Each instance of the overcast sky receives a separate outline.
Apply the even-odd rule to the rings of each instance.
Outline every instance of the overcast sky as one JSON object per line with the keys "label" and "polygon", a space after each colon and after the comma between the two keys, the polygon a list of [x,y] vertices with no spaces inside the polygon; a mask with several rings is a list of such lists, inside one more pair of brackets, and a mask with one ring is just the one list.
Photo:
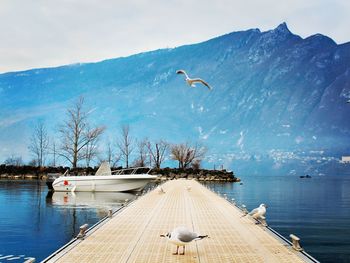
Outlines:
{"label": "overcast sky", "polygon": [[263,30],[270,30],[285,21],[292,32],[305,37],[317,33],[321,33],[331,37],[338,43],[350,42],[350,0],[250,0],[156,0],[152,1],[140,0],[107,1],[99,0],[0,0],[0,72],[15,71],[33,68],[54,66],[82,62],[90,62],[103,60],[161,48],[172,47],[199,42],[230,32],[256,28]]}

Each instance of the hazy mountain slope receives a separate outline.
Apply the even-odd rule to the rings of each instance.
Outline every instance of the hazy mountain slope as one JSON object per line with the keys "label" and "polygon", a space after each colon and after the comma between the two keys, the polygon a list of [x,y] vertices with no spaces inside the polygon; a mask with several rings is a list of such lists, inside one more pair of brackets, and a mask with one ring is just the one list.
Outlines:
{"label": "hazy mountain slope", "polygon": [[[291,33],[284,23],[275,29],[263,33],[256,29],[231,33],[202,43],[155,51],[89,64],[79,64],[47,69],[37,69],[0,75],[0,131],[1,159],[11,154],[25,151],[31,125],[39,118],[46,120],[53,130],[64,117],[64,110],[71,101],[83,94],[93,112],[91,117],[98,123],[108,126],[107,135],[111,138],[115,137],[121,124],[129,123],[136,137],[164,138],[172,142],[201,140],[208,147],[216,160],[223,154],[265,153],[273,149],[288,151],[324,149],[333,153],[343,152],[349,148],[350,124],[349,120],[350,104],[345,103],[350,96],[350,43],[339,45],[326,36],[316,35],[303,39]],[[211,92],[199,85],[195,88],[187,87],[181,76],[175,74],[176,69],[185,69],[192,76],[199,76],[207,80],[214,88]]]}

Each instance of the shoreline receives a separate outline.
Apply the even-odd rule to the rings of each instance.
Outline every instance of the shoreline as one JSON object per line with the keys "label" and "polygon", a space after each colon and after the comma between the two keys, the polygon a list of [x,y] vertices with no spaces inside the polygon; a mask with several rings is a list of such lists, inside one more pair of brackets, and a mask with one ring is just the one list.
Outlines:
{"label": "shoreline", "polygon": [[[67,167],[35,167],[25,166],[21,167],[5,166],[0,166],[0,179],[19,180],[41,180],[46,181],[50,174],[56,174],[60,176],[68,169],[70,173],[79,176],[83,176],[93,174],[95,174],[97,168],[84,168],[70,169]],[[152,175],[159,175],[155,182],[161,182],[169,180],[185,178],[183,179],[194,179],[200,181],[232,182],[241,182],[240,178],[236,177],[232,171],[220,170],[193,169],[191,168],[185,169],[173,168],[166,168],[156,169],[152,169],[150,173]],[[121,169],[120,167],[115,169]]]}

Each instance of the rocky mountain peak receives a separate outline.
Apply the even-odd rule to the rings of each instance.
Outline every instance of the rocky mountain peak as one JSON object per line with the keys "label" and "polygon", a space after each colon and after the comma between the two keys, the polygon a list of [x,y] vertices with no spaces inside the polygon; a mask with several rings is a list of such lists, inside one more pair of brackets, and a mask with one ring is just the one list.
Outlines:
{"label": "rocky mountain peak", "polygon": [[274,29],[272,31],[276,33],[283,34],[292,34],[288,28],[287,24],[285,23],[287,22],[283,22]]}

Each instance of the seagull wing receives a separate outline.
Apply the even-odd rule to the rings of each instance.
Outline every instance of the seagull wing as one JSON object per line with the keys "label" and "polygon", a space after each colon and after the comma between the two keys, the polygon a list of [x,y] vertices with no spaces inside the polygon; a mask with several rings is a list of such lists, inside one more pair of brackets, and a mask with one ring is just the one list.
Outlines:
{"label": "seagull wing", "polygon": [[201,83],[207,87],[208,87],[209,91],[210,90],[212,89],[208,83],[203,80],[199,78],[192,79],[193,82],[197,82]]}
{"label": "seagull wing", "polygon": [[198,235],[197,234],[192,232],[185,228],[178,228],[174,231],[177,232],[177,238],[182,242],[190,242],[198,237]]}
{"label": "seagull wing", "polygon": [[248,214],[252,216],[258,213],[259,211],[259,209],[257,208],[254,209]]}
{"label": "seagull wing", "polygon": [[180,231],[178,234],[177,238],[182,242],[190,242],[195,239],[198,238],[198,234],[188,231]]}
{"label": "seagull wing", "polygon": [[176,74],[184,74],[186,78],[189,78],[187,74],[184,70],[178,70],[177,69]]}

